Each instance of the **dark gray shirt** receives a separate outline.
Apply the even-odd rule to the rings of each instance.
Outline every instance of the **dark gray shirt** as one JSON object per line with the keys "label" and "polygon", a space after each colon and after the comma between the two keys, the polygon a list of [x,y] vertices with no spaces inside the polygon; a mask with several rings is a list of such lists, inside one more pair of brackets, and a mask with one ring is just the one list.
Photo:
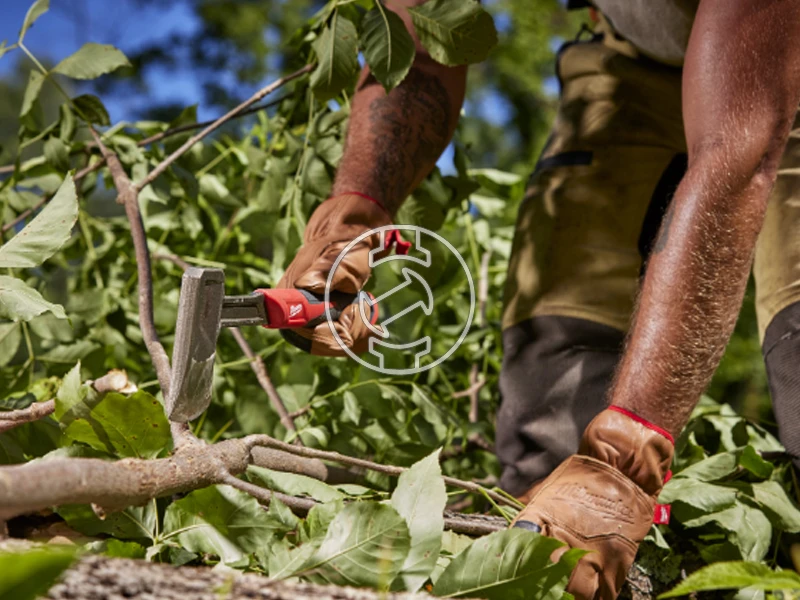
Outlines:
{"label": "dark gray shirt", "polygon": [[593,4],[607,17],[616,31],[635,46],[644,54],[663,63],[677,66],[682,65],[694,19],[700,0],[592,0]]}

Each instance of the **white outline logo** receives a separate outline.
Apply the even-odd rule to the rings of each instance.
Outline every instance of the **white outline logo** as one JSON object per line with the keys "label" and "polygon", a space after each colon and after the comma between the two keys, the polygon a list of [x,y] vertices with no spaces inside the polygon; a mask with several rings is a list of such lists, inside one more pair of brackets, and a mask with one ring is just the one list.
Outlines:
{"label": "white outline logo", "polygon": [[[465,260],[451,243],[437,233],[424,228],[412,225],[387,225],[364,232],[348,244],[337,257],[330,271],[326,282],[324,300],[326,307],[325,315],[330,329],[337,342],[344,352],[363,366],[387,375],[407,375],[421,373],[438,365],[453,354],[466,337],[473,319],[475,310],[475,290],[471,274]],[[421,246],[421,233],[432,237],[447,247],[450,252],[457,258],[467,278],[470,292],[470,309],[469,316],[457,341],[445,354],[429,364],[420,366],[420,360],[431,352],[432,346],[431,337],[427,336],[409,343],[395,344],[390,342],[391,334],[386,326],[405,315],[417,309],[422,310],[425,315],[431,315],[434,307],[434,297],[430,287],[423,277],[412,268],[406,267],[401,269],[405,281],[376,299],[362,291],[359,295],[360,318],[375,336],[369,339],[369,353],[379,358],[377,365],[366,362],[345,345],[333,324],[330,295],[333,277],[342,260],[353,247],[368,236],[380,233],[380,242],[377,248],[371,251],[369,257],[369,267],[373,268],[390,261],[400,260],[426,267],[431,266],[431,253]],[[399,290],[411,285],[415,281],[421,284],[426,293],[427,301],[421,300],[380,322],[381,328],[375,327],[364,313],[365,304],[371,308]],[[412,248],[424,257],[393,254],[378,260],[377,255],[384,251],[386,233],[393,230],[408,231],[415,231],[415,242]],[[401,351],[414,351],[415,367],[403,369],[388,368],[384,366],[384,356],[377,348]]]}

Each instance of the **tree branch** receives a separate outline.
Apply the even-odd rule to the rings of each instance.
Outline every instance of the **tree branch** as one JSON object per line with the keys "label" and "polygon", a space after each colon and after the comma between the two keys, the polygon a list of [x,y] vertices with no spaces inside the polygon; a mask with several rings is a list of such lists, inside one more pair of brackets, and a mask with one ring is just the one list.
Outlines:
{"label": "tree branch", "polygon": [[124,206],[131,229],[138,271],[139,309],[140,326],[145,344],[152,360],[163,394],[168,395],[171,378],[171,372],[169,359],[156,331],[154,320],[152,275],[150,257],[145,230],[138,203],[138,191],[124,170],[116,154],[110,151],[103,143],[96,131],[90,127],[91,132],[107,164],[118,193],[118,202]]}
{"label": "tree branch", "polygon": [[[297,429],[284,404],[269,376],[262,358],[254,353],[252,349],[238,328],[230,328],[229,330],[232,334],[240,348],[248,359],[250,359],[250,365],[257,378],[259,383],[266,393],[270,400],[273,407],[280,417],[280,421],[287,430],[297,433]],[[304,445],[297,435],[295,439],[295,445]]]}
{"label": "tree branch", "polygon": [[[241,440],[251,448],[262,446],[278,449],[291,454],[308,458],[314,458],[367,469],[380,473],[397,476],[408,470],[408,468],[376,463],[363,459],[343,455],[337,452],[327,451],[304,447],[298,447],[262,434],[249,435]],[[444,476],[443,479],[447,485],[490,496],[495,502],[517,508],[517,504],[504,496],[475,483]]]}
{"label": "tree branch", "polygon": [[225,123],[288,82],[309,72],[316,66],[312,63],[291,74],[279,79],[263,88],[247,100],[216,120],[197,134],[192,137],[165,159],[142,180],[136,184],[136,189],[141,190],[166,171],[172,164],[198,142],[217,129]]}
{"label": "tree branch", "polygon": [[55,409],[55,401],[51,399],[45,402],[35,402],[26,408],[12,411],[0,412],[0,433],[7,431],[25,423],[36,421],[53,413]]}

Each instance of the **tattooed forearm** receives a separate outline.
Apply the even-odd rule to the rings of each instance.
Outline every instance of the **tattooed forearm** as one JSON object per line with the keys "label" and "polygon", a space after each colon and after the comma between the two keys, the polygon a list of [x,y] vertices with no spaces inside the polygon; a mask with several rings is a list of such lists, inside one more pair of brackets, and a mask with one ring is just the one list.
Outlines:
{"label": "tattooed forearm", "polygon": [[432,169],[450,140],[462,98],[454,98],[438,75],[418,68],[412,68],[404,82],[387,95],[373,77],[368,77],[361,86],[355,100],[344,153],[333,190],[334,194],[358,191],[371,195],[383,203],[392,214],[398,210],[403,201]]}

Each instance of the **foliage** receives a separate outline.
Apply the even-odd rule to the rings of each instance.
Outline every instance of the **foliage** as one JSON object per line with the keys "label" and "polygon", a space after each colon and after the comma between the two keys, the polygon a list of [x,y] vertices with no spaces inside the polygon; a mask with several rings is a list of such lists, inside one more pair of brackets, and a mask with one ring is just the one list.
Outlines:
{"label": "foliage", "polygon": [[[482,497],[446,490],[442,474],[494,484],[499,470],[494,454],[466,442],[475,436],[492,440],[500,356],[500,295],[510,250],[514,215],[525,185],[521,174],[532,158],[549,110],[540,89],[550,49],[531,51],[531,39],[548,48],[544,31],[563,27],[563,16],[537,20],[524,3],[507,0],[498,4],[520,16],[510,27],[528,27],[530,34],[499,41],[501,54],[490,56],[493,72],[478,66],[472,86],[490,81],[510,97],[523,141],[512,160],[499,142],[490,152],[480,142],[493,132],[486,124],[465,118],[455,145],[453,174],[435,171],[405,203],[398,221],[439,228],[489,288],[484,326],[477,324],[448,362],[409,378],[385,377],[348,361],[316,358],[298,352],[273,331],[252,328],[242,332],[259,355],[298,429],[286,430],[230,335],[223,331],[218,342],[212,405],[191,429],[210,443],[256,433],[412,468],[397,480],[369,471],[355,483],[336,485],[253,466],[245,474],[251,484],[320,502],[302,519],[275,497],[266,512],[252,496],[226,485],[213,486],[99,517],[89,505],[65,505],[56,509],[71,528],[93,538],[84,549],[179,564],[224,564],[269,575],[399,590],[429,589],[442,596],[559,598],[579,552],[566,552],[556,564],[549,560],[558,543],[524,530],[503,531],[475,540],[444,531],[443,509],[449,500],[468,512],[489,509]],[[127,66],[128,60],[116,49],[89,44],[48,70],[36,59],[18,103],[20,125],[15,148],[42,148],[32,156],[16,154],[12,172],[0,182],[0,221],[7,226],[0,256],[0,334],[0,409],[13,410],[56,398],[54,416],[0,433],[0,464],[68,456],[111,459],[164,457],[173,450],[161,392],[141,333],[135,260],[129,221],[114,200],[112,175],[100,160],[88,127],[103,127],[102,139],[136,183],[189,138],[185,131],[151,144],[146,138],[195,123],[197,107],[188,107],[170,123],[148,120],[112,124],[100,97],[73,93],[64,78],[92,78]],[[169,353],[172,349],[181,270],[177,263],[225,268],[227,294],[242,294],[277,283],[299,245],[307,215],[328,195],[341,154],[359,50],[386,90],[402,82],[413,60],[414,48],[395,14],[378,0],[327,3],[312,17],[292,23],[297,32],[283,40],[292,59],[317,63],[312,75],[289,84],[277,106],[195,145],[139,194],[140,208],[153,256],[155,322]],[[673,501],[673,526],[654,528],[639,558],[669,584],[682,568],[738,558],[788,566],[782,534],[800,531],[800,516],[790,497],[790,472],[773,437],[726,407],[706,401],[679,442],[674,478],[662,498]],[[442,63],[460,64],[481,61],[497,40],[491,17],[473,0],[432,0],[414,11],[412,20],[423,45]],[[453,345],[469,312],[468,291],[453,259],[437,255],[428,278],[438,301],[433,318],[408,316],[407,339],[429,334],[438,348]],[[98,392],[89,384],[113,369],[125,369],[137,391]],[[472,365],[486,384],[479,390],[479,420],[471,423],[468,404],[456,394],[469,387]],[[382,310],[391,315],[423,298],[420,290],[411,287],[385,301]],[[370,285],[376,296],[404,280],[400,269],[377,272]],[[235,29],[213,2],[202,7],[210,28]],[[18,44],[24,53],[24,30],[47,11],[47,0],[39,0],[28,14]],[[64,100],[56,112],[42,110],[48,85]],[[244,27],[252,16],[247,3],[227,15]],[[482,167],[485,158],[514,172]]]}
{"label": "foliage", "polygon": [[701,569],[694,573],[668,593],[662,594],[658,598],[668,598],[691,594],[699,591],[720,590],[735,588],[745,588],[769,591],[785,590],[800,591],[800,576],[796,573],[788,571],[781,571],[775,572],[764,565],[745,562],[720,562]]}
{"label": "foliage", "polygon": [[33,600],[47,591],[61,573],[70,566],[76,556],[72,550],[50,549],[38,549],[25,552],[0,552],[0,571],[3,575],[0,579],[0,600]]}

